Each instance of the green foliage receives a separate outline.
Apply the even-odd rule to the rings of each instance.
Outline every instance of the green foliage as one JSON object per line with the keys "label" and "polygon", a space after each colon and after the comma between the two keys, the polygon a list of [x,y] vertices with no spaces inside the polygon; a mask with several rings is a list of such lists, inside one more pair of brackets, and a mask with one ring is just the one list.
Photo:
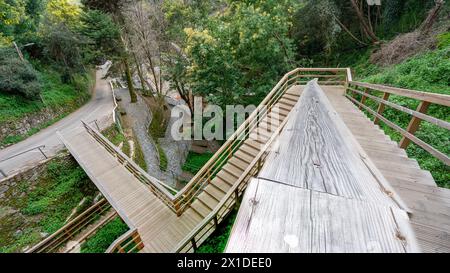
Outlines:
{"label": "green foliage", "polygon": [[82,14],[81,19],[82,23],[79,32],[89,40],[87,42],[89,50],[86,54],[86,58],[89,63],[99,64],[108,59],[116,59],[122,54],[122,49],[120,41],[120,36],[119,27],[114,22],[111,16],[100,11],[96,10],[88,10]]}
{"label": "green foliage", "polygon": [[325,52],[325,54],[330,55],[332,50],[336,45],[338,37],[341,33],[341,28],[337,23],[334,17],[338,18],[341,17],[341,10],[333,0],[318,0],[314,1],[307,1],[304,7],[298,10],[294,16],[297,20],[294,21],[293,34],[298,44],[298,48],[300,56],[309,56],[317,54],[321,52]]}
{"label": "green foliage", "polygon": [[183,171],[187,171],[195,175],[208,161],[213,155],[213,153],[209,153],[200,154],[190,151],[187,156],[186,161],[182,168]]}
{"label": "green foliage", "polygon": [[[91,198],[96,194],[97,190],[87,176],[74,160],[66,157],[58,157],[51,160],[42,174],[38,176],[37,180],[32,184],[28,181],[18,181],[17,186],[11,189],[8,193],[11,197],[6,199],[0,200],[0,208],[10,207],[17,211],[17,212],[7,217],[0,218],[0,225],[3,227],[0,230],[0,252],[17,252],[22,251],[25,246],[30,246],[35,244],[42,240],[40,233],[52,233],[64,225],[66,219],[84,197]],[[17,230],[22,231],[17,234]]]}
{"label": "green foliage", "polygon": [[162,171],[167,171],[168,165],[168,160],[166,155],[164,151],[160,145],[158,141],[155,141],[155,145],[158,152],[159,158],[159,166]]}
{"label": "green foliage", "polygon": [[65,24],[56,24],[46,27],[43,40],[44,46],[44,54],[62,69],[62,79],[64,83],[72,82],[72,73],[84,71],[84,67],[82,61],[82,52],[81,48],[84,44],[82,38]]}
{"label": "green foliage", "polygon": [[187,68],[187,78],[193,93],[207,98],[208,102],[223,106],[230,104],[249,104],[259,102],[271,89],[276,79],[294,66],[293,59],[293,41],[289,39],[287,34],[291,25],[288,14],[291,9],[287,9],[282,5],[277,5],[278,1],[249,1],[250,3],[242,2],[232,2],[228,8],[220,15],[212,17],[208,21],[208,25],[201,29],[186,28],[185,31],[187,38],[185,50],[190,59],[190,64]]}
{"label": "green foliage", "polygon": [[41,100],[30,100],[20,95],[9,94],[0,92],[0,123],[3,126],[13,126],[16,121],[47,108],[59,114],[55,118],[29,131],[26,135],[16,136],[10,136],[5,139],[0,139],[0,144],[6,144],[15,143],[36,132],[54,123],[82,105],[90,98],[90,90],[93,86],[94,80],[90,74],[77,74],[73,75],[74,83],[69,84],[65,84],[61,82],[60,74],[56,71],[50,68],[45,68],[40,64],[35,64],[36,67],[40,67],[39,76],[40,85],[43,87],[40,95]]}
{"label": "green foliage", "polygon": [[90,238],[84,243],[81,246],[81,253],[104,253],[107,249],[112,243],[129,229],[127,225],[119,218],[121,217],[116,217],[116,218],[97,231],[94,236]]}
{"label": "green foliage", "polygon": [[148,169],[148,167],[146,163],[144,154],[140,143],[136,137],[134,137],[134,142],[135,146],[134,151],[134,156],[133,161],[145,171],[149,170]]}
{"label": "green foliage", "polygon": [[218,229],[213,232],[197,250],[196,253],[222,253],[225,249],[232,227],[237,215],[237,211],[233,211],[219,226]]}
{"label": "green foliage", "polygon": [[72,162],[52,162],[48,165],[47,174],[48,184],[42,185],[30,193],[27,206],[22,209],[22,213],[29,216],[36,215],[45,214],[40,224],[45,232],[50,233],[54,232],[64,224],[67,217],[84,196],[87,191],[93,193],[94,189],[90,183],[91,183],[84,172],[79,166],[75,167]]}
{"label": "green foliage", "polygon": [[37,73],[29,63],[20,59],[15,51],[11,48],[0,48],[0,92],[8,93],[22,96],[29,99],[37,99],[41,90],[41,86],[39,82]]}
{"label": "green foliage", "polygon": [[437,36],[438,42],[438,47],[439,49],[450,48],[450,32],[446,32]]}

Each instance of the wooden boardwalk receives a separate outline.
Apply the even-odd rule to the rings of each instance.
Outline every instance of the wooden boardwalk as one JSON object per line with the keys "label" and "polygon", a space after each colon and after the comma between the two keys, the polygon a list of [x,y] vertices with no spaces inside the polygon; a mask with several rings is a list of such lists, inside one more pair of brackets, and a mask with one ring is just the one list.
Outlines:
{"label": "wooden boardwalk", "polygon": [[427,252],[450,252],[450,190],[438,187],[429,172],[421,169],[416,160],[408,158],[405,150],[399,148],[397,142],[393,141],[356,106],[343,95],[345,89],[341,87],[322,86],[331,103],[364,150],[411,211],[410,221],[422,251]]}
{"label": "wooden boardwalk", "polygon": [[[156,196],[152,192],[149,188],[138,180],[112,155],[87,132],[82,132],[77,135],[62,139],[68,149],[80,165],[126,223],[132,228],[137,228],[144,245],[143,252],[172,252],[176,246],[203,218],[207,216],[225,195],[240,175],[250,163],[254,155],[258,153],[260,147],[269,138],[271,126],[267,125],[268,116],[252,133],[255,139],[248,139],[222,169],[185,212],[179,217]],[[279,101],[280,108],[274,107],[274,111],[280,114],[276,116],[284,119],[300,95],[298,87],[286,92],[285,96]]]}
{"label": "wooden boardwalk", "polygon": [[[132,228],[136,228],[144,245],[143,252],[172,252],[177,250],[177,246],[217,207],[220,202],[230,191],[277,128],[270,125],[270,118],[280,117],[281,122],[285,119],[300,97],[303,87],[298,85],[289,88],[276,103],[269,115],[259,122],[257,127],[250,131],[250,135],[228,161],[179,216],[148,186],[140,181],[127,169],[125,165],[87,132],[82,132],[78,135],[62,138],[66,146],[91,179],[126,223]],[[421,170],[415,160],[408,159],[405,152],[392,141],[355,106],[343,96],[344,88],[340,86],[323,86],[325,93],[336,111],[375,165],[394,188],[411,212],[411,223],[415,231],[422,250],[429,252],[450,251],[450,191],[437,187],[429,172]],[[205,237],[194,237],[198,246]]]}
{"label": "wooden boardwalk", "polygon": [[304,88],[300,100],[291,112],[288,122],[278,138],[278,143],[269,154],[258,175],[249,185],[244,196],[225,251],[234,253],[251,252],[418,252],[418,247],[406,213],[408,209],[358,143],[332,106],[321,88],[313,81]]}

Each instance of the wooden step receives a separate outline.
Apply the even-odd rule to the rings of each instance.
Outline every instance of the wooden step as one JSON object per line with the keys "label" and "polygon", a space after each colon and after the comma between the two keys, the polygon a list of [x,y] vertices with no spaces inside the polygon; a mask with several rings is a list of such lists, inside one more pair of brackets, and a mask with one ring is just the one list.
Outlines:
{"label": "wooden step", "polygon": [[279,101],[279,103],[288,105],[288,107],[289,105],[292,109],[294,105],[295,107],[296,101],[290,100],[284,97],[282,97]]}
{"label": "wooden step", "polygon": [[225,170],[223,169],[217,174],[216,179],[217,177],[219,178],[223,181],[227,183],[229,185],[229,189],[235,183],[236,179],[236,177],[232,175],[228,172]]}
{"label": "wooden step", "polygon": [[212,210],[207,207],[206,205],[201,202],[197,200],[193,202],[192,203],[190,207],[196,212],[203,218],[205,218]]}
{"label": "wooden step", "polygon": [[253,161],[253,157],[247,154],[242,151],[238,151],[232,156],[237,157],[243,161],[249,164]]}
{"label": "wooden step", "polygon": [[264,145],[261,145],[261,143],[257,142],[256,141],[251,139],[248,139],[244,141],[244,145],[245,144],[256,150],[258,153]]}
{"label": "wooden step", "polygon": [[224,194],[225,195],[231,187],[233,185],[229,183],[220,177],[219,178],[220,173],[219,171],[219,174],[211,181],[210,185],[211,185],[217,189],[223,192]]}
{"label": "wooden step", "polygon": [[246,143],[244,143],[244,145],[243,143],[239,149],[240,150],[241,150],[251,156],[254,157],[259,153],[259,150],[253,147]]}
{"label": "wooden step", "polygon": [[219,202],[218,200],[217,200],[206,192],[202,192],[202,193],[198,195],[197,199],[198,199],[211,210],[213,210]]}
{"label": "wooden step", "polygon": [[205,192],[206,192],[215,198],[215,199],[220,201],[225,195],[227,193],[223,191],[219,188],[214,185],[209,185],[205,188]]}
{"label": "wooden step", "polygon": [[299,98],[299,96],[288,93],[285,93],[283,96],[283,98],[286,98],[292,101],[297,102]]}
{"label": "wooden step", "polygon": [[[223,166],[223,170],[224,170],[229,174],[235,177],[235,180],[237,180],[243,172],[244,171],[236,167],[232,164],[225,164],[227,165]],[[233,183],[234,185],[234,180]]]}
{"label": "wooden step", "polygon": [[279,118],[280,120],[284,120],[284,119],[289,113],[290,112],[282,109],[273,109],[268,115],[269,118],[271,119],[275,119]]}
{"label": "wooden step", "polygon": [[238,157],[233,157],[227,162],[230,164],[231,164],[240,169],[243,171],[249,166],[249,164]]}
{"label": "wooden step", "polygon": [[277,103],[277,105],[275,107],[285,111],[290,112],[292,108],[293,107],[283,103]]}

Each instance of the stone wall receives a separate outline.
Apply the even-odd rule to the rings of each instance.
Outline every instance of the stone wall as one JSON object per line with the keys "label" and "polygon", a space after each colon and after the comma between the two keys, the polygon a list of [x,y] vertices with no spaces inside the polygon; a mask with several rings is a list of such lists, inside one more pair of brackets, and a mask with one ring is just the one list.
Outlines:
{"label": "stone wall", "polygon": [[11,188],[17,186],[17,183],[21,181],[28,181],[32,185],[36,181],[38,177],[40,177],[45,170],[47,166],[48,162],[56,158],[64,158],[64,160],[73,160],[70,154],[66,152],[59,154],[52,158],[46,159],[41,161],[33,167],[29,167],[11,176],[4,178],[0,180],[0,200],[6,198],[5,193]]}
{"label": "stone wall", "polygon": [[60,116],[64,111],[63,109],[57,110],[46,108],[36,113],[36,112],[28,114],[24,117],[19,120],[9,121],[11,122],[6,122],[1,124],[0,135],[0,142],[4,140],[5,138],[9,136],[26,135],[31,129],[36,128],[42,127],[44,124],[49,122]]}

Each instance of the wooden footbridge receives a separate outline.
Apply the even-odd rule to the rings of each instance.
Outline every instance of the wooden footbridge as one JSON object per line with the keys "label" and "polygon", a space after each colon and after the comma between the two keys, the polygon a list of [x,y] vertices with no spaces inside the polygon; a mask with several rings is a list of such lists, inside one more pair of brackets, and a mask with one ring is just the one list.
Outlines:
{"label": "wooden footbridge", "polygon": [[[450,190],[438,187],[429,172],[421,169],[416,161],[407,157],[404,149],[412,141],[449,167],[450,159],[446,154],[437,150],[414,135],[422,120],[449,130],[450,123],[425,114],[430,103],[450,107],[450,96],[389,87],[352,81],[350,69],[299,68],[287,73],[278,83],[259,106],[187,185],[177,192],[147,174],[89,124],[84,124],[86,130],[77,135],[68,137],[60,136],[67,148],[119,215],[131,229],[112,244],[108,252],[191,252],[196,250],[234,208],[239,206],[239,201],[250,180],[257,176],[269,153],[290,118],[290,112],[297,103],[307,82],[316,78],[333,108],[374,165],[378,173],[391,189],[390,194],[395,196],[409,216],[409,222],[422,252],[450,252]],[[411,115],[411,122],[405,130],[382,116],[386,106]],[[420,102],[417,110],[411,110],[389,101],[389,96],[403,96]],[[404,138],[399,144],[391,140],[378,126],[380,121],[400,133]],[[364,103],[369,100],[379,105],[375,111]],[[361,110],[375,117],[372,121]],[[301,164],[297,164],[296,168],[311,168]]]}

